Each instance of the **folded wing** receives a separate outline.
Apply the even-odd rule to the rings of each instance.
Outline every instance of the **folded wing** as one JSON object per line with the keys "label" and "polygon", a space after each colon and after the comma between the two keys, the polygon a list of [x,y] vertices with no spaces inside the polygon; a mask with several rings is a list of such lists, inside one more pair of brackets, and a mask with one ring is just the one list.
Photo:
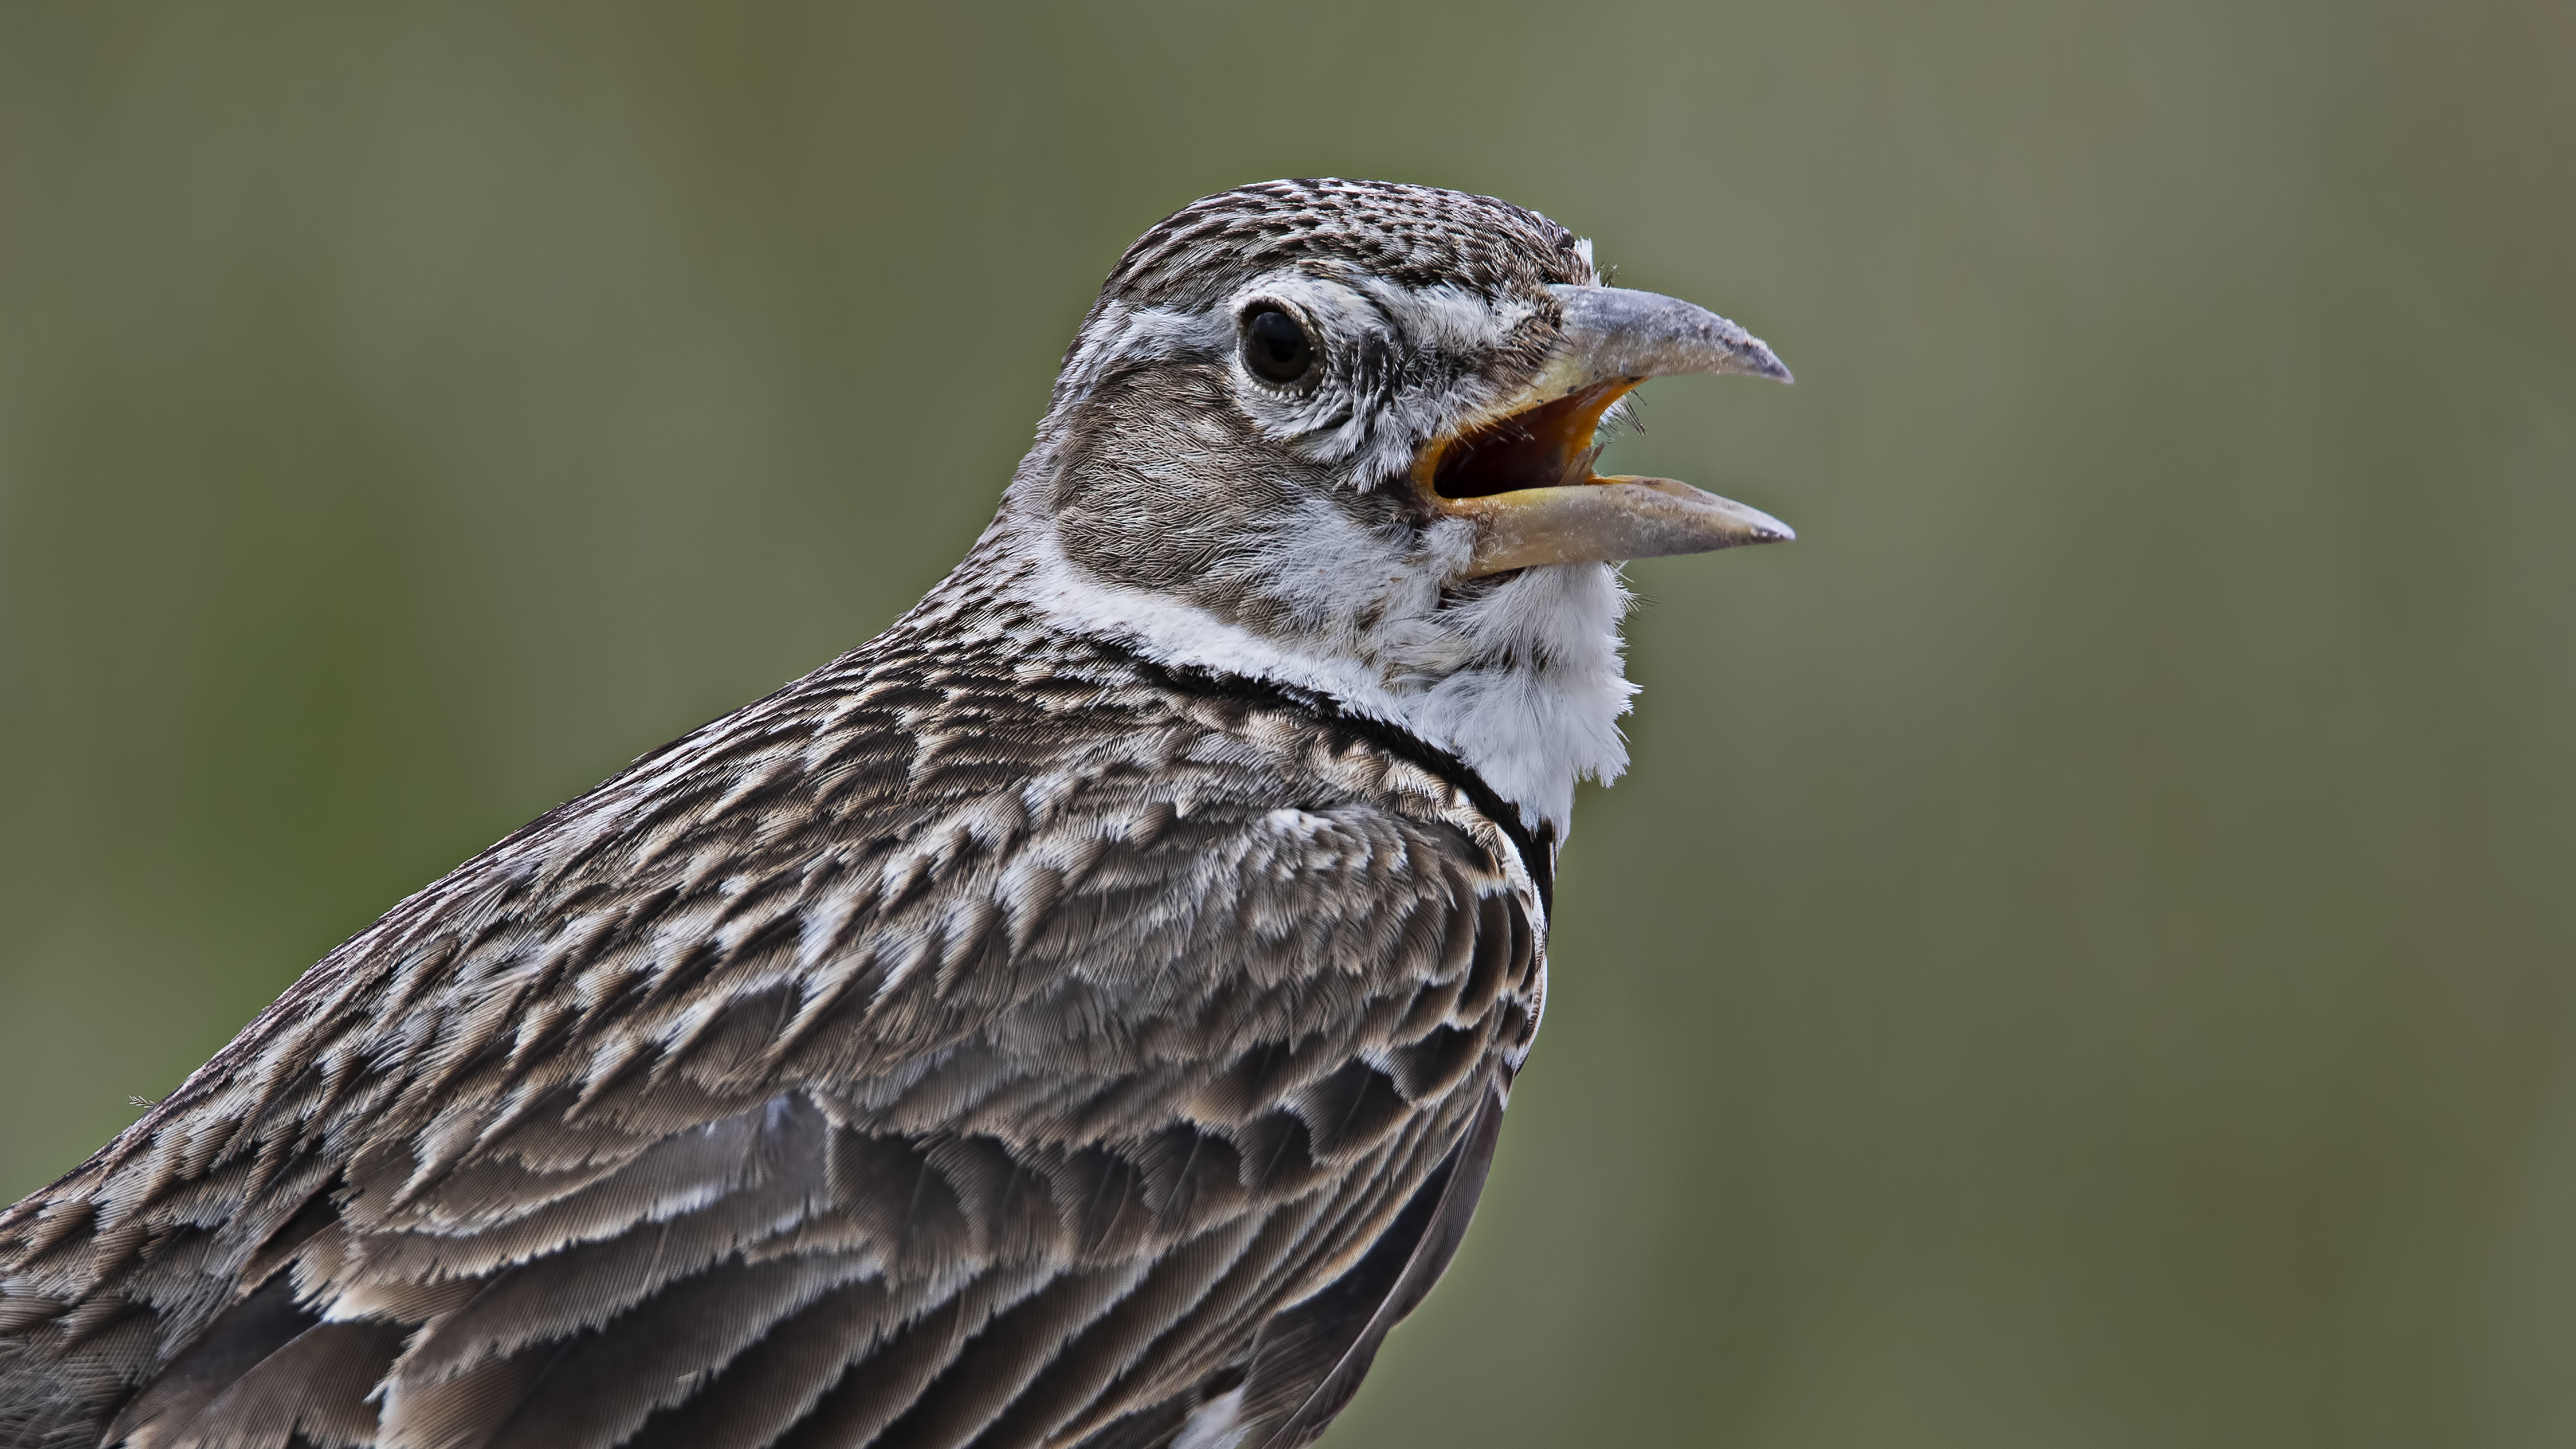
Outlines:
{"label": "folded wing", "polygon": [[1531,902],[1492,835],[1356,804],[1296,812],[1201,802],[1192,811],[1084,804],[1074,789],[1045,818],[989,827],[956,808],[863,841],[741,830],[717,807],[587,856],[559,846],[538,865],[495,865],[335,955],[160,1114],[0,1226],[0,1425],[42,1442],[125,1443],[139,1448],[370,1445],[416,1449],[1161,1444],[1222,1417],[1253,1443],[1304,1443],[1346,1402],[1380,1339],[1446,1265],[1482,1180],[1506,1078],[1534,1027],[1539,957]]}

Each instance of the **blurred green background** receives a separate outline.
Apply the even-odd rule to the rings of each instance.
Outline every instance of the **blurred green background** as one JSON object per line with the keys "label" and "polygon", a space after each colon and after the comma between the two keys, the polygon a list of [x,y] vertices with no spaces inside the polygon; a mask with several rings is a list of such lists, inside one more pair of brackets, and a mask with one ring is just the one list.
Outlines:
{"label": "blurred green background", "polygon": [[1614,463],[1711,485],[1795,522],[1794,547],[1636,566],[1634,774],[1587,799],[1565,865],[1550,1022],[1461,1267],[1386,1355],[1335,1445],[2528,1446],[2576,1443],[2576,61],[2576,6],[2530,3],[1823,4],[1020,8],[758,4],[8,5],[0,35],[0,1196],[38,1186],[131,1120],[327,947],[448,866],[633,756],[863,640],[941,575],[988,516],[1096,282],[1136,233],[1197,194],[1279,174],[1395,177],[1506,195],[1592,235],[1621,280],[1711,304],[1777,344],[1800,385],[1666,381]]}

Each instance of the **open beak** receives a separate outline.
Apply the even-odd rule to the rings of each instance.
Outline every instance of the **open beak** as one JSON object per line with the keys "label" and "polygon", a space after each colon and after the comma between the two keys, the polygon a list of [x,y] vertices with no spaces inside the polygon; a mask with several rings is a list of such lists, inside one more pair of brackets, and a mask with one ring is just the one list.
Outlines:
{"label": "open beak", "polygon": [[1650,377],[1688,373],[1743,374],[1790,382],[1792,376],[1768,347],[1732,322],[1687,302],[1637,290],[1592,286],[1550,287],[1564,307],[1563,341],[1539,376],[1500,416],[1427,445],[1415,459],[1413,482],[1427,503],[1442,514],[1469,518],[1478,530],[1467,578],[1541,565],[1676,555],[1792,539],[1792,529],[1757,510],[1669,479],[1595,475],[1595,428],[1615,402]]}

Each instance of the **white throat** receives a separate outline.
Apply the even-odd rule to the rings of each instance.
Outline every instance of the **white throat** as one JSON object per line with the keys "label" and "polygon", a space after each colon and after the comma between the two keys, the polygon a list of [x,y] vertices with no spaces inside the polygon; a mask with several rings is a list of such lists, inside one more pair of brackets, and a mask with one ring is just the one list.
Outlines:
{"label": "white throat", "polygon": [[1552,824],[1559,840],[1568,832],[1575,782],[1584,777],[1608,783],[1625,770],[1628,755],[1617,722],[1637,688],[1624,678],[1619,622],[1629,598],[1609,564],[1576,564],[1527,569],[1469,600],[1442,603],[1440,584],[1466,556],[1466,525],[1455,521],[1434,526],[1409,555],[1319,503],[1308,517],[1283,521],[1267,560],[1275,566],[1269,601],[1288,604],[1293,626],[1256,632],[1185,600],[1103,579],[1065,555],[1044,517],[1005,518],[1020,568],[1004,586],[1071,631],[1116,639],[1158,663],[1226,672],[1313,691],[1362,716],[1394,725],[1457,756],[1518,810],[1526,827]]}

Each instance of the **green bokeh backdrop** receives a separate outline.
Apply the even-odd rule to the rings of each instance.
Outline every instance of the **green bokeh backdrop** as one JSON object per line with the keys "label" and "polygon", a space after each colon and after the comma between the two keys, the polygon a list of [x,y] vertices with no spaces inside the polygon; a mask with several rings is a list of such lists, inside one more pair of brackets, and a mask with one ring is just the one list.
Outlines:
{"label": "green bokeh backdrop", "polygon": [[123,1126],[327,947],[476,849],[637,754],[866,638],[939,576],[986,519],[1093,287],[1135,233],[1196,194],[1271,175],[1378,175],[1503,194],[1592,235],[1621,281],[1707,302],[1777,344],[1800,384],[1666,381],[1614,462],[1728,491],[1797,524],[1796,546],[1636,566],[1634,774],[1586,797],[1565,865],[1550,1017],[1474,1236],[1450,1282],[1394,1341],[1336,1445],[2539,1447],[2576,1441],[2576,59],[2576,8],[2564,3],[2074,3],[944,8],[940,6],[478,3],[13,5],[0,12],[0,1197],[34,1188]]}

